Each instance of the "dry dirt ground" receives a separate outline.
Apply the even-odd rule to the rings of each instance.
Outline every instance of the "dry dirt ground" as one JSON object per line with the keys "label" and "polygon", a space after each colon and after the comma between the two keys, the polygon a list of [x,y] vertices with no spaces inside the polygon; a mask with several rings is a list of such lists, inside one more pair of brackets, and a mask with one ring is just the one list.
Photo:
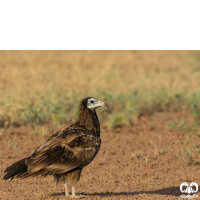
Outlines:
{"label": "dry dirt ground", "polygon": [[[182,153],[184,150],[184,143],[191,147],[195,144],[200,144],[200,139],[196,133],[175,130],[165,124],[168,122],[183,117],[189,122],[191,118],[185,113],[166,113],[164,117],[162,112],[148,117],[143,116],[135,125],[127,127],[123,127],[113,130],[109,130],[103,127],[101,132],[102,144],[100,151],[91,164],[84,168],[80,181],[77,185],[77,194],[86,195],[85,199],[180,199],[180,184],[183,182],[197,182],[200,186],[200,167],[194,155],[192,155],[189,161]],[[24,127],[25,128],[15,128],[12,130],[1,129],[0,140],[0,199],[5,200],[16,200],[59,199],[65,199],[64,194],[64,185],[56,185],[52,177],[41,178],[41,177],[13,182],[6,182],[2,180],[4,170],[7,166],[20,159],[31,154],[37,146],[52,134],[51,132],[44,136],[34,135],[32,129]]]}
{"label": "dry dirt ground", "polygon": [[[161,91],[166,91],[169,97],[174,94],[188,94],[192,95],[199,92],[200,82],[200,51],[195,51],[0,51],[0,116],[8,116],[11,121],[15,120],[16,109],[21,108],[27,109],[23,104],[33,100],[40,102],[41,94],[46,95],[55,103],[68,97],[79,94],[80,97],[102,95],[102,91],[112,95],[127,94],[131,91],[138,91],[145,94],[151,92],[160,91],[160,99],[164,98]],[[144,116],[134,119],[134,124],[132,125],[111,130],[105,127],[101,128],[102,147],[92,163],[83,169],[81,179],[76,188],[78,194],[86,195],[85,199],[180,199],[180,183],[185,182],[195,182],[200,185],[200,170],[199,166],[200,160],[200,126],[196,126],[197,130],[192,132],[188,128],[194,121],[190,113],[180,110],[175,113],[156,113],[151,116]],[[31,154],[37,146],[62,127],[56,127],[54,121],[50,120],[49,124],[41,125],[39,129],[49,130],[40,134],[29,127],[22,126],[18,128],[5,123],[0,127],[0,200],[48,200],[64,199],[64,185],[56,185],[52,177],[27,179],[10,183],[3,180],[4,171],[7,166]],[[100,118],[102,127],[105,123],[105,119]],[[75,115],[71,110],[70,117]],[[181,125],[177,126],[177,120]],[[127,110],[122,112],[126,114]]]}

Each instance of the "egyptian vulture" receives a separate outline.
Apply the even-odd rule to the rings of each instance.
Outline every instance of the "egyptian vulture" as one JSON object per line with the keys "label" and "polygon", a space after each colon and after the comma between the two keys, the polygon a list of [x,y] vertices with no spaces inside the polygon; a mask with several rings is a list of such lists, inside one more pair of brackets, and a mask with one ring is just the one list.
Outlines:
{"label": "egyptian vulture", "polygon": [[[5,175],[3,179],[12,181],[13,180],[18,180],[36,176],[40,175],[45,176],[49,175],[53,175],[57,182],[62,181],[65,183],[65,196],[76,197],[75,192],[75,184],[79,181],[82,169],[92,161],[98,152],[100,148],[101,143],[100,134],[100,124],[95,110],[99,107],[105,106],[109,108],[108,104],[98,100],[95,98],[89,97],[84,99],[80,102],[78,118],[77,121],[70,126],[54,134],[50,137],[37,148],[33,154],[28,157],[18,161],[5,169]],[[72,184],[72,195],[70,195],[68,188],[68,183]]]}

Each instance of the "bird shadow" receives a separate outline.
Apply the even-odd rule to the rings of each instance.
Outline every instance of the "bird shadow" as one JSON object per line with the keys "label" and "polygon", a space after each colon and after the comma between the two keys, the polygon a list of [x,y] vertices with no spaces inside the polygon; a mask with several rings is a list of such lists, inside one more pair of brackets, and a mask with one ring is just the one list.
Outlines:
{"label": "bird shadow", "polygon": [[[87,194],[79,193],[78,195],[95,196],[105,197],[114,196],[130,196],[128,195],[132,196],[140,194],[155,194],[164,195],[179,196],[183,193],[180,192],[180,186],[175,186],[177,187],[172,187],[164,188],[157,190],[144,191],[134,192],[104,192],[106,193],[102,192],[98,192],[100,193],[96,192],[91,194]],[[63,193],[55,193],[50,196],[61,196],[65,194]]]}

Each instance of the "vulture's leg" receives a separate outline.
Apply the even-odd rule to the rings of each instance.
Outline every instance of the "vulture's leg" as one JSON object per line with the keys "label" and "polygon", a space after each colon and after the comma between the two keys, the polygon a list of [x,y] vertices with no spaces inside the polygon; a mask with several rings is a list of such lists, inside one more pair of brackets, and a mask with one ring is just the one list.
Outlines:
{"label": "vulture's leg", "polygon": [[75,197],[75,185],[73,185],[72,188],[72,197]]}
{"label": "vulture's leg", "polygon": [[75,185],[73,185],[72,188],[72,195],[69,197],[74,198],[85,198],[85,196],[83,195],[75,195]]}
{"label": "vulture's leg", "polygon": [[68,187],[68,183],[66,181],[65,186],[65,196],[70,196]]}

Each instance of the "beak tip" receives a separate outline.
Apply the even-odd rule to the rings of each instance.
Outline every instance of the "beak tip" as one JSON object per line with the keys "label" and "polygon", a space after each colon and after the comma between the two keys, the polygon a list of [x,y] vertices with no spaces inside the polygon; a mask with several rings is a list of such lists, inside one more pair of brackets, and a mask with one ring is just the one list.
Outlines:
{"label": "beak tip", "polygon": [[109,109],[109,105],[106,103],[105,102],[105,106]]}

